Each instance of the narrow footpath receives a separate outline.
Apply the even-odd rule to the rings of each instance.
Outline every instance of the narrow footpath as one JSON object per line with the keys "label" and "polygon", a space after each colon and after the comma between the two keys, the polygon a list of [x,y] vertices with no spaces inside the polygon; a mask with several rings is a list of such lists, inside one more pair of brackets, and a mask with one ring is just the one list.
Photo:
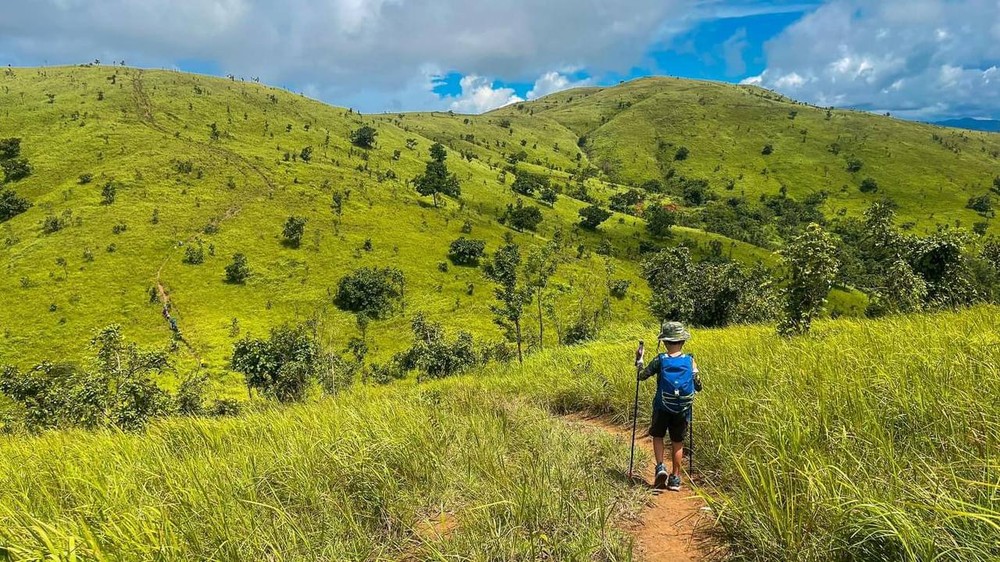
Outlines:
{"label": "narrow footpath", "polygon": [[[654,473],[650,462],[637,463],[634,479],[637,486],[646,486],[650,491],[650,496],[639,523],[628,529],[634,534],[636,541],[634,554],[637,560],[678,562],[723,559],[721,547],[713,542],[711,532],[714,522],[711,511],[692,489],[686,475],[683,488],[680,492],[651,489]],[[577,416],[565,416],[570,423],[584,427],[588,430],[610,433],[627,443],[631,440],[631,429],[613,425],[600,418]],[[642,428],[638,429],[636,442],[637,458],[639,449],[652,450],[651,440]],[[622,467],[623,474],[628,467]]]}

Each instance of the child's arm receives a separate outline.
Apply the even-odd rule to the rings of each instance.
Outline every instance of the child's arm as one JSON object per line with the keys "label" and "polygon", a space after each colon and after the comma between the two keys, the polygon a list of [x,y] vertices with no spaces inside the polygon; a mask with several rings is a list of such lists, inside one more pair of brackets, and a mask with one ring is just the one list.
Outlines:
{"label": "child's arm", "polygon": [[639,372],[638,377],[639,380],[644,380],[650,377],[654,374],[659,372],[660,368],[660,357],[658,354],[644,369]]}
{"label": "child's arm", "polygon": [[694,384],[696,392],[702,391],[702,383],[698,367],[693,357],[692,358],[692,368],[694,376]]}

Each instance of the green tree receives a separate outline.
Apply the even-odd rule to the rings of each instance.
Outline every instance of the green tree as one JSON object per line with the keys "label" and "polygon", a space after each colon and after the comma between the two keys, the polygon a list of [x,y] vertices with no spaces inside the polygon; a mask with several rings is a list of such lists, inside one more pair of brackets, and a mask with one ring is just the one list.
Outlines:
{"label": "green tree", "polygon": [[272,329],[268,339],[243,338],[235,344],[230,366],[233,370],[244,374],[248,388],[257,390],[281,402],[296,402],[304,399],[310,386],[330,364],[315,335],[304,325],[292,326],[284,325]]}
{"label": "green tree", "polygon": [[779,326],[779,332],[785,335],[800,335],[808,332],[812,322],[822,311],[839,268],[836,256],[836,247],[830,236],[818,224],[810,224],[804,233],[797,237],[781,252],[781,256],[788,270],[786,281],[785,298],[785,314]]}
{"label": "green tree", "polygon": [[12,190],[5,189],[0,191],[0,223],[4,222],[28,210],[33,205],[26,199],[19,196]]}
{"label": "green tree", "polygon": [[292,215],[287,218],[284,224],[282,234],[284,243],[289,246],[295,248],[299,247],[303,238],[307,219],[303,217]]}
{"label": "green tree", "polygon": [[417,313],[410,324],[414,339],[410,349],[394,357],[394,361],[405,370],[418,369],[422,374],[432,378],[441,378],[457,374],[473,366],[479,361],[471,334],[462,330],[453,342],[446,341],[444,327],[440,323],[428,321],[422,313]]}
{"label": "green tree", "polygon": [[461,193],[459,180],[455,174],[449,172],[446,164],[447,152],[440,143],[435,143],[430,150],[431,160],[427,162],[424,173],[413,180],[419,194],[423,196],[432,196],[435,207],[438,207],[438,195],[442,194],[452,197],[459,197]]}
{"label": "green tree", "polygon": [[555,274],[558,266],[558,257],[557,250],[554,244],[550,243],[543,246],[533,248],[529,252],[524,265],[524,279],[529,298],[534,298],[537,304],[539,339],[539,349],[544,349],[544,316],[543,312],[544,304],[544,294],[551,276]]}
{"label": "green tree", "polygon": [[354,130],[349,134],[349,139],[352,144],[361,148],[370,149],[374,147],[377,135],[378,134],[376,129],[370,126],[365,125],[356,130]]}
{"label": "green tree", "polygon": [[22,158],[16,158],[7,160],[0,161],[0,168],[4,173],[4,178],[3,183],[9,183],[18,181],[30,175],[33,170],[27,160]]}
{"label": "green tree", "polygon": [[578,213],[581,218],[580,225],[584,228],[590,230],[596,230],[598,226],[612,216],[612,213],[604,209],[597,204],[593,204],[580,210]]}
{"label": "green tree", "polygon": [[532,205],[525,206],[522,200],[518,199],[515,205],[508,204],[506,212],[501,222],[520,232],[527,230],[534,231],[542,220],[542,215],[540,210],[536,207]]}
{"label": "green tree", "polygon": [[484,255],[485,245],[485,241],[481,240],[469,239],[461,237],[452,242],[449,249],[449,259],[456,265],[473,266],[478,265],[480,258]]}
{"label": "green tree", "polygon": [[251,273],[246,256],[242,253],[237,253],[233,255],[232,262],[225,267],[226,281],[232,284],[243,284],[249,277]]}
{"label": "green tree", "polygon": [[109,181],[102,187],[102,199],[101,203],[104,205],[110,205],[114,203],[116,199],[117,189],[116,185],[113,181]]}
{"label": "green tree", "polygon": [[676,222],[675,213],[659,203],[654,203],[645,208],[643,215],[645,222],[645,230],[652,236],[657,238],[668,237],[671,233],[671,229]]}
{"label": "green tree", "polygon": [[398,305],[401,309],[404,296],[405,276],[399,269],[390,267],[362,267],[351,272],[340,279],[334,302],[340,309],[358,314],[362,314],[371,319],[385,318],[391,314]]}
{"label": "green tree", "polygon": [[311,160],[313,149],[311,146],[307,146],[300,150],[300,159],[304,162],[308,162]]}
{"label": "green tree", "polygon": [[992,196],[988,193],[987,193],[976,196],[970,197],[967,203],[966,208],[973,210],[985,216],[987,216],[991,214],[993,210],[993,201]]}
{"label": "green tree", "polygon": [[21,138],[5,138],[0,140],[0,160],[8,160],[16,158],[20,155]]}
{"label": "green tree", "polygon": [[492,259],[485,268],[485,275],[496,284],[494,294],[498,303],[491,306],[494,317],[494,322],[505,331],[508,337],[516,342],[518,359],[519,363],[523,363],[521,322],[525,305],[530,302],[531,294],[520,278],[519,271],[521,263],[521,256],[519,247],[512,243],[503,246],[496,251]]}
{"label": "green tree", "polygon": [[870,177],[864,179],[861,183],[859,188],[862,193],[873,193],[878,190],[878,186],[877,181]]}

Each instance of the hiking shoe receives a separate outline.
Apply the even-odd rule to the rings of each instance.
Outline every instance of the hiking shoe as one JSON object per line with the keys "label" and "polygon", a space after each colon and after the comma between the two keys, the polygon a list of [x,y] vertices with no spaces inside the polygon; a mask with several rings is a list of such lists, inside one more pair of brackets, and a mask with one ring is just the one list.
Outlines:
{"label": "hiking shoe", "polygon": [[679,491],[681,487],[681,478],[677,475],[671,474],[667,480],[667,489],[671,491]]}
{"label": "hiking shoe", "polygon": [[655,472],[654,482],[653,486],[655,489],[662,488],[668,479],[668,473],[665,468],[663,463],[656,465]]}

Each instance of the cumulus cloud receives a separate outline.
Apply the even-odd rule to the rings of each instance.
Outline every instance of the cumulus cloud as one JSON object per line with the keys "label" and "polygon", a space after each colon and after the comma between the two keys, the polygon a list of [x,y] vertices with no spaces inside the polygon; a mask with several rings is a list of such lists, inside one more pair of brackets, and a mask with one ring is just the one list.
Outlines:
{"label": "cumulus cloud", "polygon": [[461,113],[481,113],[524,100],[517,95],[513,89],[502,87],[494,88],[493,82],[488,79],[474,75],[466,75],[460,81],[462,92],[459,97],[450,103],[450,110]]}
{"label": "cumulus cloud", "polygon": [[551,71],[544,74],[535,81],[533,87],[527,94],[527,100],[533,100],[554,93],[568,89],[589,85],[591,81],[590,79],[572,80],[567,76],[555,71]]}
{"label": "cumulus cloud", "polygon": [[1000,117],[1000,77],[996,68],[1000,63],[1000,3],[995,0],[886,0],[876,3],[860,0],[835,0],[817,9],[790,26],[765,45],[767,66],[761,75],[746,80],[819,105],[848,106],[877,111],[888,111],[910,118],[933,118],[955,116]]}
{"label": "cumulus cloud", "polygon": [[425,101],[424,93],[408,90],[415,84],[426,84],[422,70],[428,66],[474,76],[499,76],[510,82],[531,81],[554,69],[585,65],[593,73],[625,71],[642,61],[650,45],[667,40],[671,32],[662,22],[680,19],[701,4],[700,0],[633,0],[626,8],[617,0],[589,0],[584,8],[577,0],[508,0],[504,2],[453,0],[288,0],[280,3],[263,0],[33,0],[29,2],[9,2],[0,21],[0,56],[15,64],[72,63],[98,58],[166,68],[186,59],[213,61],[224,73],[258,77],[270,83],[308,86],[326,99],[369,110],[392,109],[397,103],[412,107],[415,99],[400,96],[413,94]]}

